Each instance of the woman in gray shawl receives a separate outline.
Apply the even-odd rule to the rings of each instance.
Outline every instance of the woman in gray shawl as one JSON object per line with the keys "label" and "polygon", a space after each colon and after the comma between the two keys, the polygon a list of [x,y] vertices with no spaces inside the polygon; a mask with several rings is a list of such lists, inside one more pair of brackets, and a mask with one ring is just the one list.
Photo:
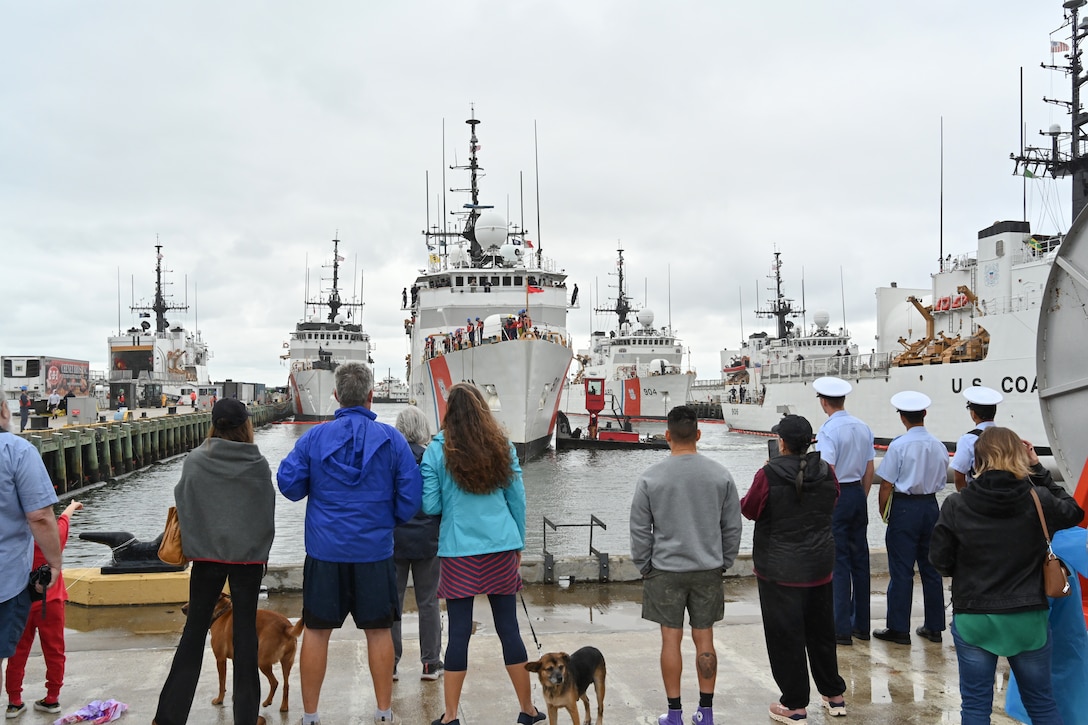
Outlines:
{"label": "woman in gray shawl", "polygon": [[233,607],[233,700],[235,725],[260,725],[265,719],[258,717],[260,691],[257,650],[256,615],[258,595],[274,535],[275,492],[268,463],[254,443],[254,431],[245,406],[236,399],[224,399],[215,403],[208,438],[187,456],[174,493],[185,555],[192,561],[188,616],[159,700],[154,725],[180,725],[187,721],[199,677],[205,644],[214,609],[225,582],[229,581]]}

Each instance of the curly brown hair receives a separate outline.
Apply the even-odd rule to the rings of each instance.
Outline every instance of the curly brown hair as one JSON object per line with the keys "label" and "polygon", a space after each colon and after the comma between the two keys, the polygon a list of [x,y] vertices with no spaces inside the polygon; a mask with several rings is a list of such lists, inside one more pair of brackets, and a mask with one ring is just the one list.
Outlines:
{"label": "curly brown hair", "polygon": [[460,490],[474,494],[488,494],[509,485],[513,474],[512,460],[509,441],[495,419],[478,389],[469,384],[459,383],[450,388],[442,427],[445,433],[444,449],[447,469]]}

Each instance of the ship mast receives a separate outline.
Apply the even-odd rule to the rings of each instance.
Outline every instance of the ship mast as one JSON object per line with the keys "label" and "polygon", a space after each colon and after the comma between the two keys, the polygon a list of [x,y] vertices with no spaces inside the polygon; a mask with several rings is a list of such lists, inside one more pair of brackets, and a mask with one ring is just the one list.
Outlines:
{"label": "ship mast", "polygon": [[775,317],[777,322],[777,338],[785,340],[794,324],[788,321],[787,317],[796,317],[804,314],[805,309],[795,309],[792,304],[793,300],[785,298],[782,292],[782,285],[780,252],[775,251],[774,255],[775,259],[772,272],[768,277],[775,279],[775,297],[768,309],[758,309],[754,312],[761,317]]}
{"label": "ship mast", "polygon": [[[1068,12],[1062,27],[1071,26],[1071,50],[1065,57],[1069,59],[1069,65],[1053,65],[1041,64],[1042,68],[1060,71],[1069,74],[1072,80],[1071,101],[1043,97],[1044,102],[1065,107],[1071,116],[1071,131],[1062,131],[1059,124],[1054,124],[1046,131],[1040,131],[1040,135],[1050,137],[1050,148],[1026,147],[1020,155],[1009,155],[1015,163],[1014,175],[1038,176],[1040,171],[1050,174],[1052,178],[1062,178],[1072,175],[1072,219],[1076,218],[1088,201],[1088,158],[1084,150],[1085,133],[1082,127],[1088,122],[1088,114],[1082,109],[1080,100],[1081,88],[1088,79],[1085,75],[1081,56],[1080,43],[1088,34],[1088,26],[1082,28],[1078,19],[1080,8],[1088,4],[1088,0],[1066,0],[1062,5]],[[1060,150],[1060,143],[1065,138],[1069,139],[1068,151]]]}
{"label": "ship mast", "polygon": [[161,252],[162,245],[156,243],[156,280],[154,301],[151,306],[141,305],[134,305],[130,306],[131,311],[148,312],[154,312],[156,316],[156,333],[162,333],[167,330],[168,322],[165,316],[166,312],[172,310],[188,311],[188,305],[168,305],[164,291],[164,272],[162,264],[163,256]]}
{"label": "ship mast", "polygon": [[626,291],[626,286],[623,254],[624,250],[618,247],[617,277],[618,275],[618,290],[615,307],[597,308],[595,312],[614,312],[618,317],[618,323],[621,333],[623,327],[627,320],[627,316],[632,310]]}
{"label": "ship mast", "polygon": [[[339,310],[344,307],[353,309],[357,308],[361,310],[363,303],[357,302],[343,302],[340,296],[339,285],[339,264],[343,260],[338,251],[339,239],[333,238],[334,250],[332,268],[333,268],[332,287],[326,299],[309,300],[306,304],[316,306],[326,306],[330,309],[326,318],[329,323],[338,324],[338,319]],[[356,324],[362,324],[357,319]]]}
{"label": "ship mast", "polygon": [[332,289],[327,300],[327,304],[329,308],[328,320],[331,324],[336,321],[337,314],[341,306],[338,283],[338,270],[340,257],[338,253],[339,240],[334,238],[333,272]]}

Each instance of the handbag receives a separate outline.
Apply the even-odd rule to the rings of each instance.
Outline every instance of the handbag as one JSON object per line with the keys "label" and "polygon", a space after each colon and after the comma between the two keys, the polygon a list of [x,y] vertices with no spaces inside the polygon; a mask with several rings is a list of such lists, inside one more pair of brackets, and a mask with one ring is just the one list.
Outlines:
{"label": "handbag", "polygon": [[1072,590],[1068,580],[1069,572],[1059,558],[1054,555],[1051,546],[1051,538],[1047,527],[1038,495],[1033,486],[1030,492],[1036,508],[1047,544],[1047,551],[1044,561],[1043,567],[1044,589],[1047,596],[1053,598],[1061,598],[1069,595]]}
{"label": "handbag", "polygon": [[158,550],[158,558],[165,563],[174,566],[185,566],[189,561],[183,552],[180,524],[178,518],[176,506],[170,506],[168,512],[167,520]]}

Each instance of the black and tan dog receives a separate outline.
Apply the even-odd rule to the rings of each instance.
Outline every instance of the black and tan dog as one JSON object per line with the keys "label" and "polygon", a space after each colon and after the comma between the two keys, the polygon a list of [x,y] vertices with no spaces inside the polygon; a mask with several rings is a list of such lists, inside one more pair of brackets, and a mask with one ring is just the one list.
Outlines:
{"label": "black and tan dog", "polygon": [[544,654],[539,661],[526,663],[525,668],[530,671],[538,673],[548,711],[548,725],[557,725],[558,710],[563,707],[569,712],[574,725],[581,725],[577,705],[580,699],[585,708],[585,725],[592,723],[589,701],[586,693],[590,683],[594,686],[598,707],[596,725],[602,725],[605,690],[606,666],[602,653],[594,647],[586,646],[569,655],[563,652]]}

